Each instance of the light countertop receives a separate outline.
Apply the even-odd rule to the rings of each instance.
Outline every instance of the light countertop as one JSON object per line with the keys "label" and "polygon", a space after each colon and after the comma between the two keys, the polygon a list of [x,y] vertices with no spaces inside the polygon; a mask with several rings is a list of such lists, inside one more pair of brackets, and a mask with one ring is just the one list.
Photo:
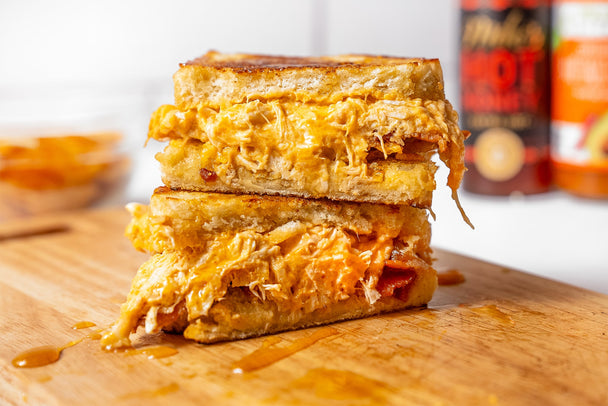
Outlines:
{"label": "light countertop", "polygon": [[433,209],[436,214],[436,220],[433,225],[432,246],[446,249],[494,263],[608,294],[608,200],[595,200],[579,198],[561,191],[556,191],[535,195],[502,197],[478,195],[460,191],[462,205],[475,226],[474,231],[462,220],[445,183],[446,170],[442,167],[438,172],[437,190],[434,196]]}

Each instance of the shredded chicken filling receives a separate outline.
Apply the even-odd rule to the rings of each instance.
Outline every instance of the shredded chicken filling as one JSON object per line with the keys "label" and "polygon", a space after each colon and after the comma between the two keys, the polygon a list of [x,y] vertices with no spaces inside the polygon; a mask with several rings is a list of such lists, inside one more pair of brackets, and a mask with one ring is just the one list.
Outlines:
{"label": "shredded chicken filling", "polygon": [[256,173],[263,172],[283,174],[296,170],[303,176],[310,176],[311,180],[330,172],[345,176],[369,176],[368,164],[379,159],[392,159],[408,161],[428,160],[431,154],[438,151],[441,158],[450,170],[448,185],[453,189],[458,188],[464,171],[463,156],[463,140],[465,135],[458,127],[458,116],[448,101],[415,99],[404,101],[368,100],[349,98],[343,101],[327,105],[312,104],[281,100],[263,101],[255,100],[230,106],[217,110],[206,107],[182,111],[171,105],[162,106],[153,114],[148,137],[161,140],[192,138],[205,143],[205,152],[201,154],[201,165],[213,165],[213,171],[224,177],[241,167]]}

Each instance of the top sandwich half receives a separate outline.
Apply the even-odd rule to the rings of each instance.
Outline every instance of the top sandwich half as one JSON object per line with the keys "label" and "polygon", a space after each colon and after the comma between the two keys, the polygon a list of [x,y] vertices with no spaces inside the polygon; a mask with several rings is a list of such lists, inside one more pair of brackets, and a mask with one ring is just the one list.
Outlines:
{"label": "top sandwich half", "polygon": [[431,158],[436,152],[449,169],[448,185],[455,191],[459,186],[464,170],[464,140],[467,134],[458,128],[458,115],[445,98],[442,71],[438,60],[431,59],[352,55],[310,58],[220,53],[212,51],[199,58],[182,65],[174,75],[175,105],[163,105],[152,115],[149,137],[170,143],[158,156],[165,185],[173,188],[224,192],[277,194],[295,196],[430,207],[435,183],[436,166]]}

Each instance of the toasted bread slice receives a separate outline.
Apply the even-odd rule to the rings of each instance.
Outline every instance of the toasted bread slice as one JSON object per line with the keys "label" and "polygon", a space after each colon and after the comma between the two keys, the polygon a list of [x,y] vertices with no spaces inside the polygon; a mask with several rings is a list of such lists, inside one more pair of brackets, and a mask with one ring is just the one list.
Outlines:
{"label": "toasted bread slice", "polygon": [[[311,161],[301,160],[291,167],[281,156],[275,157],[275,164],[269,170],[257,169],[254,163],[239,165],[226,165],[227,157],[215,154],[213,146],[193,139],[181,139],[171,141],[164,151],[156,156],[161,165],[162,180],[167,185],[176,189],[233,193],[249,193],[290,196],[309,198],[327,198],[336,200],[390,204],[406,204],[422,208],[430,208],[435,182],[434,175],[437,168],[434,162],[429,160],[420,162],[406,162],[394,160],[382,160],[352,168],[340,161],[317,160]],[[281,166],[285,169],[271,170]]]}
{"label": "toasted bread slice", "polygon": [[362,318],[384,313],[424,306],[430,301],[436,286],[436,272],[431,268],[420,268],[415,271],[401,271],[402,281],[409,283],[407,296],[396,297],[392,296],[383,296],[371,303],[362,292],[356,292],[346,299],[330,303],[311,312],[301,309],[296,309],[290,312],[283,312],[273,301],[263,301],[251,295],[245,289],[229,288],[224,300],[212,306],[207,317],[197,319],[187,323],[183,308],[176,308],[175,320],[163,327],[164,331],[182,333],[184,337],[204,343],[210,343],[248,338],[285,331],[322,325],[342,321]]}
{"label": "toasted bread slice", "polygon": [[374,314],[424,304],[430,300],[436,285],[436,275],[431,265],[430,228],[426,210],[411,207],[317,201],[296,198],[234,195],[198,192],[171,191],[163,187],[154,193],[149,206],[137,205],[129,206],[134,218],[126,231],[136,247],[152,252],[153,256],[140,267],[118,321],[104,340],[104,345],[115,346],[128,345],[129,336],[141,322],[148,332],[163,330],[184,332],[185,336],[201,342],[210,342],[247,337]]}
{"label": "toasted bread slice", "polygon": [[212,51],[182,65],[174,75],[175,103],[181,109],[204,106],[213,108],[255,100],[287,99],[304,102],[331,103],[350,97],[384,100],[395,100],[420,99],[441,100],[445,99],[442,69],[438,59],[408,58],[362,55],[347,55],[323,57],[296,57],[241,54],[226,54]]}
{"label": "toasted bread slice", "polygon": [[125,233],[137,249],[154,253],[200,247],[221,233],[235,233],[247,231],[264,234],[277,230],[284,230],[280,233],[274,231],[275,241],[299,229],[294,224],[305,224],[347,228],[351,232],[360,237],[380,232],[389,232],[391,236],[400,235],[402,239],[409,235],[415,236],[415,240],[402,241],[417,255],[430,261],[430,226],[427,219],[427,211],[412,207],[343,202],[273,196],[247,195],[178,191],[165,187],[159,187],[154,192],[148,205],[133,203],[126,206],[133,217]]}

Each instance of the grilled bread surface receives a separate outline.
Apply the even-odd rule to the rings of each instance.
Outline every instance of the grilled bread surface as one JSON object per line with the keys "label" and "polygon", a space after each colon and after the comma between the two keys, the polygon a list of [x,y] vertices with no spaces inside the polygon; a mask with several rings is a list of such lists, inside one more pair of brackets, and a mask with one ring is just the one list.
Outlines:
{"label": "grilled bread surface", "polygon": [[274,56],[246,54],[227,54],[212,51],[182,65],[174,75],[175,102],[181,109],[202,105],[212,107],[241,103],[253,99],[289,99],[307,102],[331,103],[350,97],[369,98],[383,100],[406,100],[415,98],[441,100],[445,99],[442,69],[438,59],[408,58],[362,55],[346,55],[314,58],[308,57]]}

